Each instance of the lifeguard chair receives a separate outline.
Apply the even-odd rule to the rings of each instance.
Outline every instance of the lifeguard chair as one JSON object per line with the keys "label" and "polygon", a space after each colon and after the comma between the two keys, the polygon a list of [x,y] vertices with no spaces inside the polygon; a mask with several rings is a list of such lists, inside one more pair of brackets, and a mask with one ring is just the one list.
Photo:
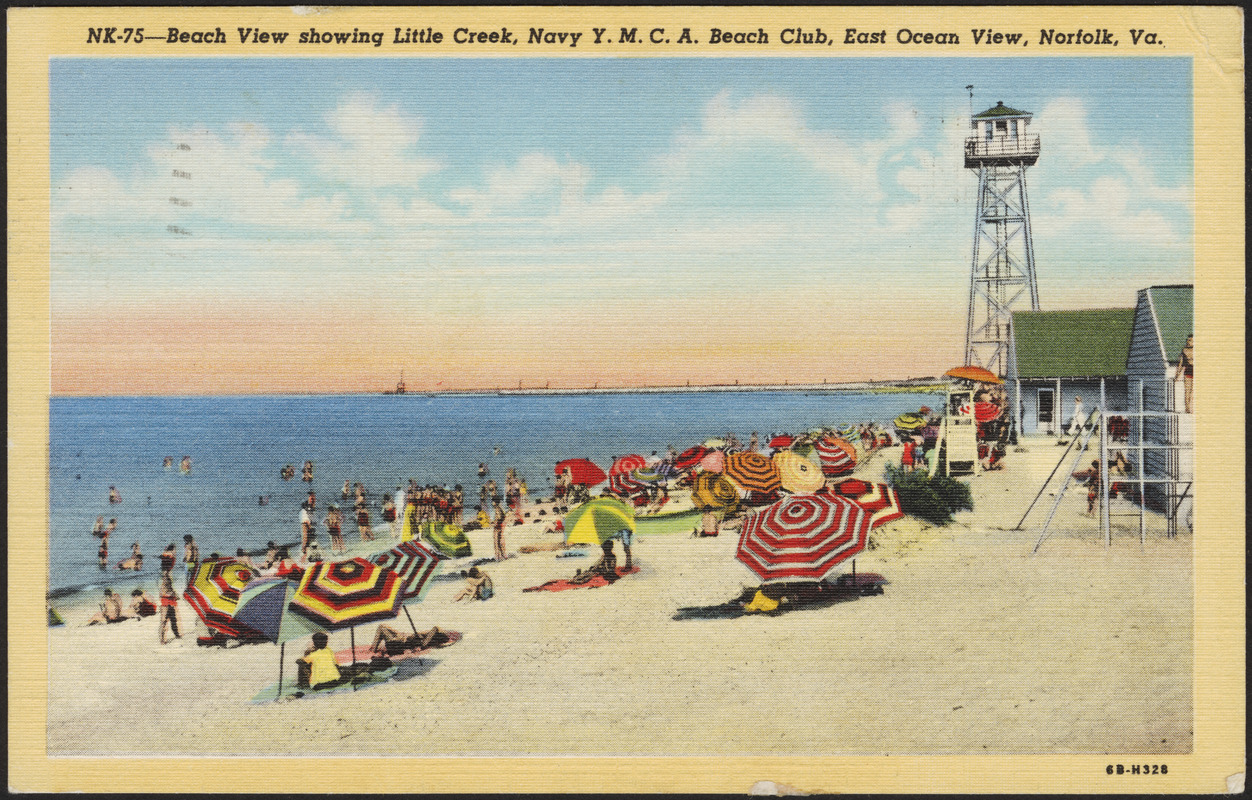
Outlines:
{"label": "lifeguard chair", "polygon": [[949,385],[946,399],[945,412],[940,424],[940,431],[936,446],[938,454],[931,469],[931,476],[941,471],[948,476],[980,473],[980,462],[978,456],[977,425],[974,410],[973,390],[970,386]]}

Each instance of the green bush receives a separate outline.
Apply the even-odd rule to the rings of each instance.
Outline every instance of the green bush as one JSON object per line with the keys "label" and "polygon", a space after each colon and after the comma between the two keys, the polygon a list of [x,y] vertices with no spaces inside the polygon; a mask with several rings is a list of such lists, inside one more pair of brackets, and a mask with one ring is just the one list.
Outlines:
{"label": "green bush", "polygon": [[961,510],[973,510],[972,494],[967,484],[940,473],[931,478],[925,470],[912,471],[889,464],[886,468],[886,480],[896,490],[902,511],[936,525],[945,525],[952,521],[954,512]]}

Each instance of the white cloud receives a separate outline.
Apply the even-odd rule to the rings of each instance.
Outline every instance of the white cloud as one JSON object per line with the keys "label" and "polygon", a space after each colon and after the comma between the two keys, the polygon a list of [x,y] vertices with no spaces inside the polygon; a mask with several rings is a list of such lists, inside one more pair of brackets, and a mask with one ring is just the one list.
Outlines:
{"label": "white cloud", "polygon": [[327,117],[327,123],[333,135],[328,137],[301,131],[294,132],[286,139],[289,145],[306,153],[318,171],[333,180],[358,189],[405,187],[414,188],[423,176],[439,168],[438,162],[420,157],[415,153],[422,127],[419,120],[401,111],[398,105],[381,106],[374,95],[349,95]]}

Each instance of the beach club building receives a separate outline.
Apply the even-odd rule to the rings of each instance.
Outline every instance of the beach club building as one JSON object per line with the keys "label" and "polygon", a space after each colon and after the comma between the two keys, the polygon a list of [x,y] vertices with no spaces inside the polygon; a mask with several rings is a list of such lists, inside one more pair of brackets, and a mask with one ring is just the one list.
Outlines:
{"label": "beach club building", "polygon": [[[1156,446],[1143,449],[1143,472],[1149,476],[1172,476],[1181,482],[1172,487],[1151,486],[1146,489],[1149,500],[1185,496],[1193,471],[1194,417],[1185,407],[1185,381],[1175,379],[1180,356],[1188,338],[1194,331],[1194,293],[1192,285],[1167,285],[1146,288],[1138,292],[1126,371],[1129,411],[1136,412],[1142,410],[1143,440]],[[1132,423],[1131,441],[1138,439],[1137,423]]]}
{"label": "beach club building", "polygon": [[1127,365],[1136,310],[1131,307],[1089,310],[1019,311],[1012,314],[1009,359],[1006,378],[1016,414],[1016,429],[1023,435],[1062,435],[1072,416],[1076,398],[1081,397],[1085,416],[1100,405],[1102,382],[1106,409],[1122,411],[1127,408]]}

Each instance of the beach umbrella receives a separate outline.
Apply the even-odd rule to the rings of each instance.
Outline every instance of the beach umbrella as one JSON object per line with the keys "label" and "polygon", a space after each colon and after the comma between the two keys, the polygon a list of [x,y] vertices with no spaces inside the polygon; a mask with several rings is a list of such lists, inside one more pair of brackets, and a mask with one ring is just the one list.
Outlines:
{"label": "beach umbrella", "polygon": [[768,446],[772,448],[785,448],[791,446],[795,440],[795,438],[788,434],[780,434],[770,439]]}
{"label": "beach umbrella", "polygon": [[903,431],[911,431],[920,429],[926,425],[926,420],[923,416],[913,413],[904,413],[895,418],[894,423],[895,427]]}
{"label": "beach umbrella", "polygon": [[680,473],[678,471],[671,462],[663,461],[652,469],[664,480],[668,480],[675,477]]}
{"label": "beach umbrella", "polygon": [[608,474],[609,478],[617,474],[628,474],[637,469],[647,467],[646,462],[643,456],[635,454],[631,454],[617,458],[609,469]]}
{"label": "beach umbrella", "polygon": [[608,497],[597,497],[587,502],[567,514],[563,520],[567,544],[600,544],[616,535],[621,529],[636,530],[634,509],[617,499]]}
{"label": "beach umbrella", "polygon": [[780,491],[782,486],[779,470],[774,461],[760,453],[752,452],[739,452],[725,455],[724,475],[744,491],[766,495]]}
{"label": "beach umbrella", "polygon": [[727,508],[733,508],[739,504],[739,494],[733,483],[722,474],[714,472],[703,472],[696,475],[692,492],[692,500],[695,507],[704,510]]}
{"label": "beach umbrella", "polygon": [[674,467],[679,470],[684,470],[689,469],[695,466],[708,454],[709,450],[701,445],[696,445],[684,451],[678,455],[674,461]]}
{"label": "beach umbrella", "polygon": [[974,403],[973,411],[977,423],[984,423],[992,421],[1000,417],[1002,409],[999,405],[989,402],[982,401]]}
{"label": "beach umbrella", "polygon": [[442,555],[451,558],[465,557],[472,555],[472,547],[462,528],[454,524],[441,521],[425,520],[419,527],[420,536]]}
{"label": "beach umbrella", "polygon": [[626,497],[646,492],[648,488],[644,483],[636,479],[633,474],[635,471],[646,467],[644,457],[633,454],[616,458],[608,473],[609,489],[615,494]]}
{"label": "beach umbrella", "polygon": [[325,630],[335,630],[396,616],[403,596],[403,583],[400,574],[360,556],[342,561],[330,562],[315,562],[306,569],[289,603],[288,609]]}
{"label": "beach umbrella", "polygon": [[286,641],[307,636],[324,629],[299,615],[288,612],[289,605],[297,589],[297,583],[280,577],[263,577],[251,580],[240,593],[236,609],[236,619],[246,624],[264,638],[280,646],[279,670],[276,697],[281,696]]}
{"label": "beach umbrella", "polygon": [[234,638],[243,638],[256,634],[253,630],[243,623],[236,621],[234,617],[240,593],[257,574],[250,564],[234,558],[209,558],[199,563],[183,596],[204,622],[209,629]]}
{"label": "beach umbrella", "polygon": [[781,484],[784,490],[794,493],[815,492],[824,485],[824,478],[819,467],[803,456],[793,451],[787,450],[782,450],[774,454],[773,461],[778,471]]}
{"label": "beach umbrella", "polygon": [[416,625],[403,603],[421,599],[431,584],[434,576],[439,570],[443,557],[420,542],[409,541],[370,557],[372,562],[377,565],[389,568],[401,576],[402,586],[402,607],[415,633],[417,633]]}
{"label": "beach umbrella", "polygon": [[658,468],[661,465],[657,465],[634,470],[631,475],[634,479],[643,483],[658,483],[663,482],[665,478]]}
{"label": "beach umbrella", "polygon": [[855,447],[844,439],[831,436],[823,436],[815,442],[814,448],[820,460],[823,474],[829,476],[837,476],[851,471],[855,468],[857,461]]}
{"label": "beach umbrella", "polygon": [[868,482],[856,479],[846,479],[832,484],[827,487],[828,492],[852,499],[859,497],[869,491],[872,484]]}
{"label": "beach umbrella", "polygon": [[871,528],[876,528],[884,524],[901,518],[905,516],[901,508],[896,490],[892,487],[883,483],[875,483],[865,492],[853,499],[870,514],[870,522]]}
{"label": "beach umbrella", "polygon": [[707,453],[699,462],[698,466],[701,471],[719,473],[724,470],[725,458],[726,454],[720,450],[712,450]]}
{"label": "beach umbrella", "polygon": [[999,385],[1003,383],[1001,379],[993,373],[986,369],[978,366],[968,365],[954,368],[944,373],[945,377],[950,377],[975,382]]}
{"label": "beach umbrella", "polygon": [[804,580],[823,580],[844,560],[854,555],[866,546],[870,524],[869,514],[856,502],[840,496],[824,493],[789,496],[750,515],[743,524],[735,557],[765,581]]}
{"label": "beach umbrella", "polygon": [[419,599],[429,588],[431,580],[438,570],[444,557],[421,542],[409,540],[369,558],[375,564],[392,570],[400,576],[402,585],[402,596],[404,600]]}
{"label": "beach umbrella", "polygon": [[597,485],[603,482],[607,476],[605,472],[590,460],[583,458],[575,458],[562,461],[555,465],[555,475],[561,475],[566,468],[570,469],[574,484],[584,485],[589,487]]}

